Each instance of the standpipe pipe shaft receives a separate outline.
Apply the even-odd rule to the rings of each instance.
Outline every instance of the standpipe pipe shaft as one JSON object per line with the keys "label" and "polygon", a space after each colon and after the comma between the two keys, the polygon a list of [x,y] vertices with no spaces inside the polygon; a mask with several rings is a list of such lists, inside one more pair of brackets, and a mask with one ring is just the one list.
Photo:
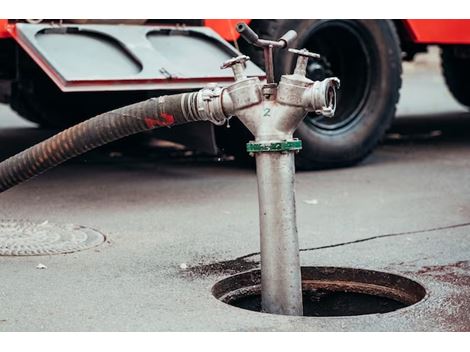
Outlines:
{"label": "standpipe pipe shaft", "polygon": [[278,153],[268,152],[256,154],[256,166],[258,183],[260,230],[261,278],[262,310],[269,313],[299,316],[303,315],[301,278],[300,268],[299,249],[294,192],[294,152]]}

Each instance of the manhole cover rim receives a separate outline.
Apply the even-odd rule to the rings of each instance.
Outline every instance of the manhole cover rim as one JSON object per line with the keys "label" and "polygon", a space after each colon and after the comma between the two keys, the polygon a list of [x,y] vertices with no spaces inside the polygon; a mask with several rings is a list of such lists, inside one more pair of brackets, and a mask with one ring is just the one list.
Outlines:
{"label": "manhole cover rim", "polygon": [[103,233],[93,228],[81,225],[66,223],[54,223],[47,221],[39,221],[20,219],[6,219],[0,221],[0,256],[46,256],[62,254],[67,254],[94,248],[106,242],[107,236]]}
{"label": "manhole cover rim", "polygon": [[[334,273],[335,270],[365,272],[373,275],[378,274],[401,279],[408,283],[414,285],[417,289],[422,291],[416,301],[400,308],[386,312],[380,312],[352,315],[313,316],[287,316],[272,314],[264,312],[238,307],[226,301],[239,298],[243,298],[243,293],[250,292],[253,294],[260,294],[260,283],[257,282],[252,285],[239,287],[240,288],[220,294],[219,290],[223,289],[223,286],[228,284],[232,281],[242,278],[246,280],[247,276],[256,277],[260,278],[261,269],[254,269],[235,274],[218,280],[212,287],[211,292],[211,296],[226,307],[232,309],[241,310],[250,313],[266,315],[266,314],[289,318],[305,318],[309,319],[313,318],[318,319],[355,319],[363,317],[383,316],[385,315],[389,316],[393,314],[402,314],[412,309],[416,309],[427,301],[430,295],[424,284],[413,275],[409,275],[413,277],[404,276],[401,272],[391,271],[384,271],[369,269],[350,267],[316,266],[302,266],[302,270],[307,269],[330,270]],[[304,272],[302,271],[302,284],[304,294],[305,292],[305,281],[310,280],[304,278]]]}

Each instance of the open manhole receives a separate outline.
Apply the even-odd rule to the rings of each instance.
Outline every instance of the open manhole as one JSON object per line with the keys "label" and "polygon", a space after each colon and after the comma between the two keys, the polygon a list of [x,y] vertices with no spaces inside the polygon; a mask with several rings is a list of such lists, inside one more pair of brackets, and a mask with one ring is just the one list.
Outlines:
{"label": "open manhole", "polygon": [[[425,297],[426,293],[425,288],[416,282],[402,276],[381,272],[361,269],[330,267],[302,267],[302,279],[304,316],[322,317],[335,316],[350,316],[391,312],[417,303]],[[261,312],[261,270],[253,270],[225,278],[213,286],[212,292],[215,297],[225,303],[239,308]]]}
{"label": "open manhole", "polygon": [[105,236],[101,233],[95,230],[81,225],[65,224],[54,224],[47,221],[41,222],[34,222],[23,220],[2,220],[0,223],[0,256],[18,256],[47,255],[69,253],[78,251],[94,247],[104,242]]}

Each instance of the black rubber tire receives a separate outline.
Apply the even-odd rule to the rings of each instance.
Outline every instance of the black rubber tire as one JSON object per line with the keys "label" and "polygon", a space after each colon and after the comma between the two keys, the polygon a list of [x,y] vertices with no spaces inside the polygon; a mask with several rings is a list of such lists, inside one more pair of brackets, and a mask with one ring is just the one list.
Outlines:
{"label": "black rubber tire", "polygon": [[459,57],[456,53],[456,46],[443,46],[441,49],[442,69],[446,84],[453,97],[461,104],[470,108],[470,58],[466,57]]}
{"label": "black rubber tire", "polygon": [[[353,165],[365,158],[374,148],[378,143],[391,123],[395,113],[401,85],[401,53],[399,39],[393,22],[389,20],[254,20],[250,25],[261,38],[278,38],[291,29],[297,30],[298,37],[291,47],[304,47],[317,52],[316,48],[308,47],[311,40],[320,28],[339,26],[349,26],[358,33],[358,37],[362,46],[365,56],[369,55],[371,59],[367,65],[363,65],[370,78],[370,82],[360,105],[344,108],[343,111],[355,110],[351,122],[336,130],[325,130],[316,127],[309,123],[307,119],[299,125],[295,135],[303,141],[303,149],[296,159],[297,168],[307,170],[338,167]],[[295,57],[281,50],[276,50],[274,54],[274,61],[275,73],[277,78],[286,73],[291,73],[295,63]],[[253,61],[259,65],[263,66],[263,58],[262,51],[249,45],[240,39],[241,51],[250,56]],[[333,71],[333,74],[340,76],[342,88],[339,93],[353,89],[356,82]],[[332,40],[326,45],[334,50],[338,49],[338,41]],[[346,104],[339,94],[337,112],[339,112],[341,104]],[[355,58],[342,55],[346,62]],[[331,61],[336,58],[324,55]],[[348,49],[346,42],[344,50]]]}

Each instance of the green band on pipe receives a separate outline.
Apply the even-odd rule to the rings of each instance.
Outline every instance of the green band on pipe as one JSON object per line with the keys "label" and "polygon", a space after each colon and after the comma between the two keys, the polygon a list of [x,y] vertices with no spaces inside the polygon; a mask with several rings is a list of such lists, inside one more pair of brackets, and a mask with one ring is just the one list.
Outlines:
{"label": "green band on pipe", "polygon": [[272,142],[250,142],[246,145],[248,153],[271,152],[297,151],[302,149],[302,141],[298,139],[289,140]]}

